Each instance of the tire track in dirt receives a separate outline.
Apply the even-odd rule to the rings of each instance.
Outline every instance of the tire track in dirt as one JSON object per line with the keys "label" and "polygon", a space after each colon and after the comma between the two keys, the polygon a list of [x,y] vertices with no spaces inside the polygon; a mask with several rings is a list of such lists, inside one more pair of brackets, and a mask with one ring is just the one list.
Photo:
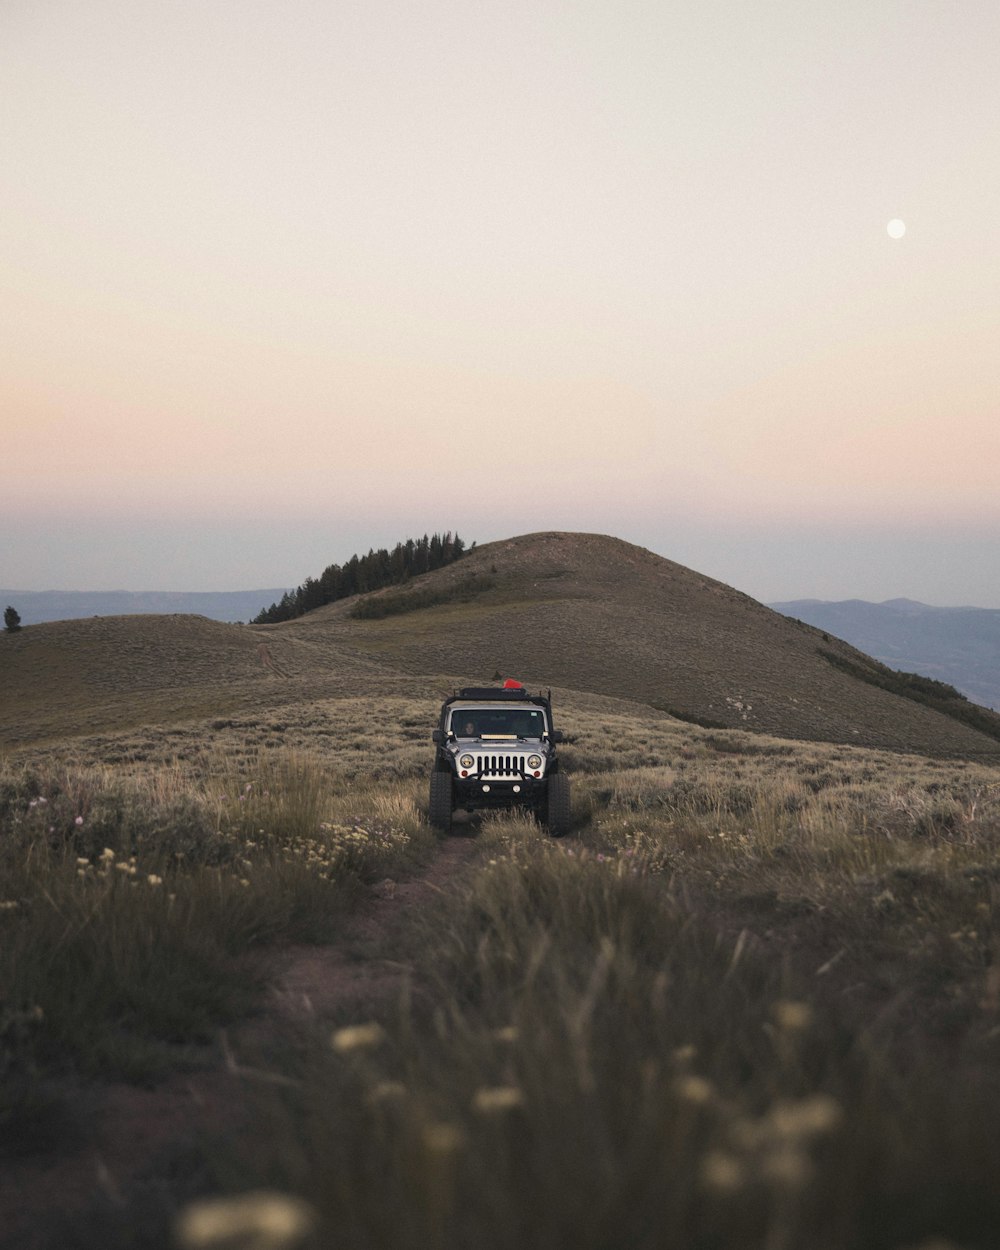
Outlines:
{"label": "tire track in dirt", "polygon": [[97,1208],[125,1213],[135,1184],[150,1181],[158,1161],[194,1145],[203,1133],[238,1132],[248,1117],[247,1091],[250,1084],[285,1079],[240,1058],[273,1050],[308,1026],[352,1012],[360,1017],[401,990],[412,970],[403,963],[362,956],[366,947],[381,945],[413,911],[459,880],[472,860],[476,838],[455,836],[442,842],[438,853],[423,873],[407,880],[384,880],[347,920],[341,937],[331,946],[293,946],[262,954],[267,987],[260,1012],[219,1037],[220,1062],[210,1068],[169,1078],[150,1089],[115,1083],[90,1085],[75,1091],[78,1108],[89,1127],[88,1140],[70,1153],[8,1160],[0,1172],[0,1246],[7,1250],[62,1250],[58,1227]]}
{"label": "tire track in dirt", "polygon": [[258,643],[258,657],[263,667],[283,678],[288,678],[289,674],[280,667],[274,659],[267,644],[264,642]]}
{"label": "tire track in dirt", "polygon": [[274,966],[269,979],[267,1014],[262,1021],[265,1033],[277,1025],[329,1017],[349,1007],[365,1010],[400,990],[413,969],[397,960],[388,961],[375,958],[357,958],[356,950],[382,943],[414,908],[424,905],[456,881],[471,859],[476,843],[473,837],[454,836],[443,841],[437,856],[422,875],[398,882],[388,879],[374,888],[373,896],[349,919],[343,939],[334,947],[291,947],[273,956]]}

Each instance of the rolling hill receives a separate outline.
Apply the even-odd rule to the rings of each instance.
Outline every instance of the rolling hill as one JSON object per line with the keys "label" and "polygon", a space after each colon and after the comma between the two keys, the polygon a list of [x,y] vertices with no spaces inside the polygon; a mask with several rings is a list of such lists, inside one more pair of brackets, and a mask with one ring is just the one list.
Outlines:
{"label": "rolling hill", "polygon": [[106,731],[119,726],[217,716],[236,709],[266,711],[282,702],[374,690],[442,689],[457,681],[490,681],[498,671],[526,682],[625,699],[710,726],[733,727],[791,738],[823,740],[931,754],[1000,760],[1000,718],[984,712],[986,733],[872,682],[880,676],[866,655],[705,576],[623,541],[601,535],[549,532],[522,536],[476,548],[459,562],[406,584],[331,604],[290,622],[265,626],[226,625],[191,616],[110,618],[38,625],[0,638],[0,743],[13,747],[63,734]]}

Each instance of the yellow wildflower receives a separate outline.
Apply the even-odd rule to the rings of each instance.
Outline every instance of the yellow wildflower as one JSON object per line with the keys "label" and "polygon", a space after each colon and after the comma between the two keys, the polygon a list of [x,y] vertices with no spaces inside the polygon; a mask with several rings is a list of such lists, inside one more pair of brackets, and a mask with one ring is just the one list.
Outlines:
{"label": "yellow wildflower", "polygon": [[181,1214],[177,1223],[177,1241],[182,1250],[258,1250],[291,1250],[302,1245],[314,1233],[318,1221],[315,1211],[307,1203],[293,1196],[267,1191],[255,1191],[232,1197],[208,1199],[192,1202]]}
{"label": "yellow wildflower", "polygon": [[331,1035],[331,1047],[339,1053],[348,1053],[358,1050],[373,1048],[381,1044],[385,1039],[385,1033],[381,1026],[375,1022],[370,1023],[344,1027],[337,1030]]}
{"label": "yellow wildflower", "polygon": [[813,1018],[813,1013],[807,1004],[795,1001],[779,1001],[774,1006],[773,1012],[777,1023],[780,1029],[790,1032],[800,1032],[806,1029],[811,1025]]}
{"label": "yellow wildflower", "polygon": [[724,1151],[714,1150],[705,1155],[702,1165],[702,1180],[704,1185],[711,1189],[723,1192],[731,1192],[739,1188],[745,1183],[746,1177],[744,1166],[738,1158]]}
{"label": "yellow wildflower", "polygon": [[776,1134],[785,1137],[813,1137],[829,1133],[839,1126],[842,1120],[842,1112],[838,1103],[828,1095],[817,1094],[798,1100],[782,1100],[773,1105],[766,1119]]}
{"label": "yellow wildflower", "polygon": [[475,1111],[482,1114],[495,1114],[507,1112],[523,1105],[523,1095],[520,1089],[510,1086],[498,1086],[496,1087],[483,1087],[476,1091],[472,1101],[472,1106]]}
{"label": "yellow wildflower", "polygon": [[373,1104],[396,1101],[405,1097],[407,1092],[406,1087],[402,1082],[391,1080],[384,1080],[376,1083],[369,1092],[368,1099]]}
{"label": "yellow wildflower", "polygon": [[693,1074],[683,1076],[674,1082],[674,1090],[683,1101],[698,1105],[707,1104],[715,1093],[712,1084],[704,1078]]}

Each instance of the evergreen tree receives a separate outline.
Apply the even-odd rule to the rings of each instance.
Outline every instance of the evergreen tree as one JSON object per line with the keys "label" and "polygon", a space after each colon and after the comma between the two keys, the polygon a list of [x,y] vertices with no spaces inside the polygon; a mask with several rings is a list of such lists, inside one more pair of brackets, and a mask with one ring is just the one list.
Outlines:
{"label": "evergreen tree", "polygon": [[391,552],[386,548],[370,549],[365,556],[353,555],[344,566],[333,564],[327,567],[318,579],[310,577],[293,591],[285,593],[280,602],[262,610],[251,622],[257,624],[270,624],[292,619],[316,608],[340,599],[408,581],[412,577],[442,567],[460,558],[466,550],[464,541],[457,534],[448,531],[397,543]]}
{"label": "evergreen tree", "polygon": [[326,568],[319,579],[323,595],[323,603],[330,603],[341,597],[341,589],[343,578],[341,567],[337,564],[332,564]]}
{"label": "evergreen tree", "polygon": [[12,606],[8,606],[4,612],[4,624],[7,632],[18,632],[21,628],[21,619],[19,614]]}
{"label": "evergreen tree", "polygon": [[325,601],[323,597],[321,582],[310,577],[305,582],[300,589],[297,599],[297,605],[301,614],[322,606]]}
{"label": "evergreen tree", "polygon": [[407,577],[406,566],[406,557],[405,546],[401,543],[397,543],[390,556],[388,571],[388,580],[391,585],[404,581]]}

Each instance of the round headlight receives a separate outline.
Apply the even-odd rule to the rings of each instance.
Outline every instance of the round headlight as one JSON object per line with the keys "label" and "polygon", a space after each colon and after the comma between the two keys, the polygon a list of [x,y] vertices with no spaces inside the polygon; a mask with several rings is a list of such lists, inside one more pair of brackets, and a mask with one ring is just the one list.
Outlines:
{"label": "round headlight", "polygon": [[539,755],[535,754],[528,757],[527,763],[528,769],[535,770],[541,768],[543,760]]}
{"label": "round headlight", "polygon": [[459,763],[462,768],[467,769],[471,769],[474,765],[475,761],[473,756],[467,753],[459,756]]}

